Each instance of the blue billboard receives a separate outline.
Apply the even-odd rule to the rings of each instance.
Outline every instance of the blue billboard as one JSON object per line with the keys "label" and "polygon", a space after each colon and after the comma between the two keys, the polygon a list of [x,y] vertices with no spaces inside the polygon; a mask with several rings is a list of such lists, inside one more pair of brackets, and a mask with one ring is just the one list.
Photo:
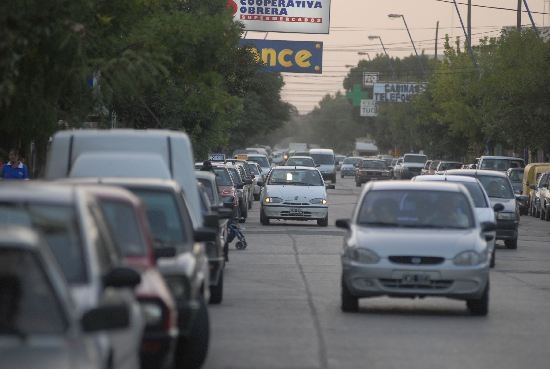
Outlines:
{"label": "blue billboard", "polygon": [[242,39],[240,43],[240,47],[247,47],[257,60],[264,64],[267,71],[276,72],[322,74],[322,64],[323,42],[301,41],[266,40],[250,39]]}

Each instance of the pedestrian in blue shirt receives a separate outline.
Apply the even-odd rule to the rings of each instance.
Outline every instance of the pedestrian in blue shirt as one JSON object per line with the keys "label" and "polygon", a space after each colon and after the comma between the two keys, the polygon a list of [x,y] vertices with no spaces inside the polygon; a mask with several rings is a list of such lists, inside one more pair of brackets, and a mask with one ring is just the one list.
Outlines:
{"label": "pedestrian in blue shirt", "polygon": [[19,153],[17,149],[12,149],[9,153],[9,162],[4,165],[2,169],[2,179],[12,179],[27,180],[29,179],[28,174],[28,170],[25,164],[20,161]]}

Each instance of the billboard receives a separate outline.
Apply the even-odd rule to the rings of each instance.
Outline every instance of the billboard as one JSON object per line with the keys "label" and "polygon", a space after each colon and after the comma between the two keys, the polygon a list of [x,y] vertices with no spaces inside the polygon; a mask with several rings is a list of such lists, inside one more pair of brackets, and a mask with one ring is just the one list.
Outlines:
{"label": "billboard", "polygon": [[251,39],[242,39],[240,42],[241,47],[247,47],[253,54],[257,60],[262,61],[267,71],[276,72],[322,74],[323,42],[299,41],[267,40]]}
{"label": "billboard", "polygon": [[374,100],[377,102],[393,102],[397,103],[410,102],[410,101],[414,95],[424,92],[426,87],[426,83],[414,83],[402,82],[392,83],[381,82],[379,83],[375,83],[373,88]]}
{"label": "billboard", "polygon": [[377,116],[377,108],[376,101],[374,100],[363,100],[365,99],[361,100],[360,111],[360,116],[363,117],[372,117]]}
{"label": "billboard", "polygon": [[233,20],[243,22],[246,31],[279,32],[292,33],[325,34],[329,34],[330,14],[330,0],[228,0],[227,4],[233,13]]}

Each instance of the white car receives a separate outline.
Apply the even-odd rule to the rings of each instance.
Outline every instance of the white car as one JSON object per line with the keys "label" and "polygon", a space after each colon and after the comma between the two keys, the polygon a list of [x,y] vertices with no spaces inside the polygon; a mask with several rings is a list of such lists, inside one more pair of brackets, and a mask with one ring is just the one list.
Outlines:
{"label": "white car", "polygon": [[344,312],[353,312],[359,310],[359,298],[383,296],[419,298],[428,297],[446,297],[465,301],[472,315],[487,315],[489,308],[489,272],[490,256],[486,233],[496,230],[493,222],[481,223],[476,214],[471,196],[463,185],[452,183],[389,181],[371,182],[366,185],[350,220],[338,219],[336,225],[347,230],[342,257],[341,307]]}
{"label": "white car", "polygon": [[262,191],[261,198],[260,219],[261,225],[268,225],[271,219],[302,220],[300,221],[316,220],[318,225],[324,227],[328,226],[328,208],[326,188],[333,189],[335,185],[326,185],[319,170],[309,167],[287,167],[283,166],[273,168]]}
{"label": "white car", "polygon": [[[480,222],[491,222],[496,224],[496,213],[503,210],[504,208],[502,204],[496,204],[493,208],[491,202],[485,190],[481,184],[476,178],[464,176],[430,175],[424,175],[412,178],[414,182],[442,182],[459,183],[465,186],[473,200],[476,214]],[[495,267],[495,250],[496,230],[489,233],[491,238],[488,242],[488,247],[490,248],[491,256],[490,266]]]}

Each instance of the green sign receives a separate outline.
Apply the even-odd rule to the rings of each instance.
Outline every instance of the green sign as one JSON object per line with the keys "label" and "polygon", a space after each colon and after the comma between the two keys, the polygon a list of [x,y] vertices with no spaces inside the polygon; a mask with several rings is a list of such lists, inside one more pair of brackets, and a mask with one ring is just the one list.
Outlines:
{"label": "green sign", "polygon": [[361,89],[361,85],[357,84],[354,84],[352,90],[347,92],[346,95],[347,98],[352,101],[352,106],[355,107],[360,107],[361,105],[361,100],[368,100],[369,96],[368,92]]}

